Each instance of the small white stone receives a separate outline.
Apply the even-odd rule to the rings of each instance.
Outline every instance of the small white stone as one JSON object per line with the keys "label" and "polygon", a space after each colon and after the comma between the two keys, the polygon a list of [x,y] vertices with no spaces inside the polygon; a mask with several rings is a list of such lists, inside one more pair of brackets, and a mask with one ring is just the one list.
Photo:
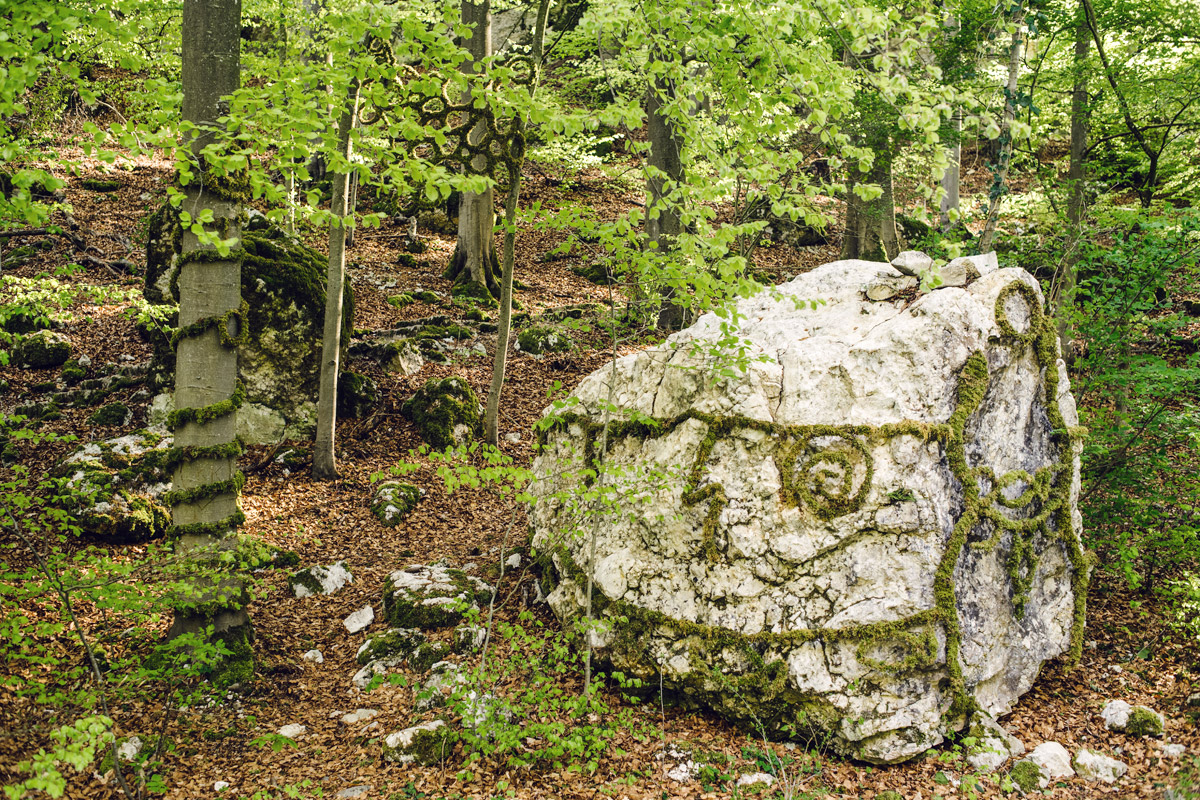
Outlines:
{"label": "small white stone", "polygon": [[1129,703],[1122,700],[1113,700],[1106,704],[1101,712],[1101,717],[1108,729],[1113,730],[1121,731],[1126,728],[1132,709]]}
{"label": "small white stone", "polygon": [[142,740],[138,736],[133,736],[119,746],[117,750],[117,754],[118,758],[124,761],[132,761],[140,753],[143,746]]}
{"label": "small white stone", "polygon": [[306,733],[307,729],[305,725],[297,723],[293,723],[282,726],[277,731],[278,735],[286,737],[291,739],[295,739]]}
{"label": "small white stone", "polygon": [[373,787],[369,785],[360,785],[345,788],[336,793],[335,798],[351,799],[356,798],[363,797],[370,793]]}
{"label": "small white stone", "polygon": [[309,662],[319,664],[324,662],[323,654],[318,649],[313,649],[304,653],[302,657],[303,660]]}
{"label": "small white stone", "polygon": [[1074,776],[1075,772],[1071,765],[1071,757],[1068,751],[1059,742],[1046,742],[1039,745],[1028,755],[1028,759],[1037,765],[1042,775],[1040,783],[1042,788],[1046,788],[1051,780],[1067,779]]}
{"label": "small white stone", "polygon": [[375,618],[373,609],[371,605],[368,605],[363,608],[350,614],[343,622],[344,625],[349,633],[354,634],[363,631],[372,624]]}
{"label": "small white stone", "polygon": [[230,784],[225,781],[216,781],[213,785],[213,790],[216,792],[220,792],[228,788],[229,788]]}
{"label": "small white stone", "polygon": [[85,368],[92,363],[92,359],[85,354],[79,356],[77,360],[78,365]]}
{"label": "small white stone", "polygon": [[670,779],[677,782],[689,782],[695,780],[699,773],[701,766],[696,762],[689,759],[670,768],[666,771],[666,776]]}
{"label": "small white stone", "polygon": [[1172,744],[1161,743],[1160,747],[1164,757],[1175,759],[1182,757],[1186,753],[1187,749],[1185,745],[1176,743]]}
{"label": "small white stone", "polygon": [[369,721],[381,713],[378,709],[360,708],[355,711],[342,715],[341,719],[341,723],[349,726]]}
{"label": "small white stone", "polygon": [[736,783],[737,786],[742,787],[759,784],[763,784],[770,786],[774,784],[776,780],[774,776],[764,772],[744,774],[739,777]]}
{"label": "small white stone", "polygon": [[1084,747],[1077,754],[1074,761],[1074,766],[1079,776],[1085,780],[1109,783],[1113,783],[1128,771],[1128,766],[1123,762]]}
{"label": "small white stone", "polygon": [[521,440],[521,434],[516,432],[505,434],[505,440],[510,443],[519,443]]}
{"label": "small white stone", "polygon": [[514,569],[519,568],[521,563],[521,557],[520,553],[513,553],[504,561],[507,568]]}
{"label": "small white stone", "polygon": [[917,251],[903,251],[891,262],[892,266],[904,275],[917,276],[931,268],[933,264],[933,259],[925,253]]}

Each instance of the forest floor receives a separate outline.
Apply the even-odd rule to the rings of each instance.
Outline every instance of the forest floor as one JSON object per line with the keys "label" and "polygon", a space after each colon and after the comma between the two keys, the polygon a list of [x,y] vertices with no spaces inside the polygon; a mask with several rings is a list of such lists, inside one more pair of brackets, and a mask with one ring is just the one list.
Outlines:
{"label": "forest floor", "polygon": [[[354,582],[332,596],[293,599],[283,570],[262,572],[252,606],[258,669],[255,680],[203,707],[165,709],[159,697],[147,697],[114,710],[118,736],[164,734],[172,744],[161,758],[167,798],[209,798],[219,780],[228,784],[221,797],[332,797],[351,787],[364,787],[361,798],[640,798],[780,796],[781,787],[737,787],[738,775],[760,772],[764,743],[709,714],[650,703],[628,705],[614,692],[602,696],[610,710],[588,721],[597,730],[607,729],[594,773],[573,769],[569,759],[559,766],[520,768],[485,760],[461,775],[461,752],[432,768],[393,764],[381,759],[381,738],[412,723],[413,690],[388,683],[366,694],[352,687],[356,652],[365,635],[383,629],[380,619],[364,634],[347,634],[342,618],[369,603],[379,607],[383,580],[392,570],[414,563],[445,562],[494,581],[503,546],[522,554],[522,568],[504,575],[498,617],[511,622],[526,610],[550,632],[559,627],[544,605],[536,605],[523,510],[485,489],[447,493],[428,460],[408,479],[427,492],[415,510],[395,527],[385,527],[369,512],[373,475],[409,458],[420,442],[398,408],[427,379],[453,374],[464,378],[484,397],[490,377],[494,336],[482,335],[485,352],[403,377],[365,362],[348,365],[377,379],[384,397],[378,411],[365,420],[346,420],[339,428],[340,481],[314,482],[303,465],[278,463],[265,448],[251,448],[242,464],[255,467],[244,489],[245,531],[299,554],[303,565],[348,562]],[[1069,780],[1051,787],[1044,796],[1056,798],[1126,797],[1157,798],[1180,781],[1179,770],[1199,771],[1200,731],[1184,710],[1186,697],[1200,690],[1198,655],[1173,642],[1164,628],[1159,600],[1129,593],[1118,580],[1098,569],[1088,607],[1087,647],[1078,667],[1052,661],[1003,724],[1030,748],[1053,739],[1073,751],[1084,745],[1118,753],[1130,772],[1113,786]],[[970,770],[950,743],[902,766],[876,767],[848,762],[826,752],[775,743],[767,746],[783,758],[793,796],[870,798],[892,788],[908,800],[1003,795],[995,775],[971,789]],[[429,249],[412,269],[396,266],[401,229],[386,224],[380,230],[361,230],[351,254],[357,329],[391,328],[405,318],[455,312],[441,270],[453,247],[453,237],[420,232]],[[163,202],[171,172],[166,162],[141,157],[118,171],[87,161],[64,139],[60,152],[88,165],[65,190],[79,223],[107,260],[125,258],[142,266],[146,216]],[[568,353],[538,357],[513,353],[501,404],[500,446],[521,465],[531,462],[533,427],[557,381],[568,390],[611,357],[598,335]],[[561,240],[523,229],[517,236],[518,301],[531,313],[585,301],[607,301],[609,290],[592,285],[569,270],[578,258],[542,259]],[[152,353],[119,303],[79,301],[63,330],[94,365],[144,363]],[[45,732],[61,710],[0,691],[0,784],[17,780],[16,764],[46,744]],[[577,202],[615,214],[641,199],[637,187],[595,170],[567,188],[534,174],[523,189],[522,204]],[[1117,698],[1154,707],[1168,718],[1165,739],[1138,739],[1106,730],[1098,712],[1106,701]],[[134,421],[123,428],[89,426],[89,409],[68,409],[43,428],[91,442],[141,427],[147,396],[134,385],[117,396],[135,409]],[[837,257],[837,241],[819,248],[764,248],[758,261],[782,280]],[[8,386],[0,398],[3,412],[35,395],[46,374],[7,366],[0,373]],[[114,781],[86,770],[68,783],[69,798],[119,797]],[[52,273],[74,257],[64,242],[6,275]],[[22,449],[21,459],[36,475],[60,461],[75,444]],[[666,775],[679,748],[709,767],[701,780],[678,782]],[[386,296],[423,289],[439,291],[445,303],[393,308]],[[69,281],[138,289],[140,279],[121,280],[95,265]],[[493,657],[521,681],[526,652],[501,640]],[[357,708],[377,709],[374,725],[342,725],[339,715]],[[121,182],[115,193],[88,191],[81,180],[101,176]],[[289,744],[271,736],[281,725],[301,723],[307,731]],[[572,668],[555,685],[568,694],[580,690],[579,670]],[[1188,756],[1167,759],[1160,746],[1167,741],[1186,745]],[[82,622],[99,633],[108,621],[85,612]],[[305,662],[303,652],[320,649],[324,663]],[[134,544],[113,552],[138,552]],[[308,243],[323,250],[319,235]],[[135,246],[127,253],[120,236]]]}

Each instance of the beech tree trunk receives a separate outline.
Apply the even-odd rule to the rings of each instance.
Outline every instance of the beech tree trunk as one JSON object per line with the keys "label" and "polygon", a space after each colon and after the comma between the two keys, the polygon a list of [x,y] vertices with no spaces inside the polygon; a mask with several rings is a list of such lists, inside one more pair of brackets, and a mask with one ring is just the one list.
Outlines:
{"label": "beech tree trunk", "polygon": [[[174,448],[182,457],[174,474],[170,503],[179,552],[191,552],[198,561],[212,569],[217,563],[212,554],[243,519],[238,502],[240,491],[236,444],[237,352],[235,340],[241,332],[241,273],[236,249],[223,259],[186,227],[183,234],[178,282],[180,335],[176,361]],[[200,173],[185,189],[183,210],[195,217],[210,209],[216,221],[206,227],[224,239],[240,239],[241,204],[229,178],[199,177],[206,171],[200,152],[214,137],[202,127],[214,128],[228,106],[225,98],[240,86],[240,0],[184,0],[182,34],[183,118],[203,128],[189,143],[200,164]],[[197,580],[193,597],[185,598],[176,612],[170,636],[203,632],[211,626],[213,635],[235,654],[239,676],[252,667],[249,641],[253,634],[244,606],[242,582],[232,573],[227,577]],[[214,319],[216,324],[195,326]]]}
{"label": "beech tree trunk", "polygon": [[357,79],[352,79],[346,104],[338,126],[339,155],[348,167],[345,171],[332,173],[331,212],[340,218],[330,229],[325,314],[321,353],[321,365],[317,425],[313,456],[313,478],[320,480],[332,480],[338,477],[335,454],[338,379],[339,374],[347,241],[350,209],[352,134],[358,110],[359,86]]}
{"label": "beech tree trunk", "polygon": [[956,108],[952,117],[952,126],[955,136],[954,143],[947,149],[950,163],[943,174],[941,180],[941,186],[944,192],[941,200],[939,220],[942,231],[946,232],[957,223],[957,213],[960,207],[961,151],[962,110]]}
{"label": "beech tree trunk", "polygon": [[1086,11],[1080,2],[1076,27],[1073,60],[1073,79],[1070,157],[1068,177],[1070,196],[1068,203],[1069,246],[1057,286],[1055,307],[1058,332],[1064,356],[1068,364],[1072,363],[1074,354],[1074,328],[1071,321],[1077,279],[1076,268],[1079,258],[1078,248],[1082,238],[1083,221],[1086,209],[1086,155],[1088,131],[1088,82],[1086,68],[1090,47],[1090,33],[1087,26]]}
{"label": "beech tree trunk", "polygon": [[[672,82],[660,74],[648,89],[646,99],[647,127],[650,150],[648,155],[646,236],[648,245],[659,253],[665,253],[675,248],[675,241],[682,232],[681,209],[667,199],[685,178],[682,160],[682,137],[677,125],[665,111],[665,107],[675,96],[675,88]],[[673,330],[682,328],[686,309],[674,302],[675,290],[668,287],[662,294],[657,323],[659,330]]]}
{"label": "beech tree trunk", "polygon": [[[443,276],[457,284],[471,287],[465,294],[482,296],[484,292],[493,297],[500,295],[500,267],[493,244],[495,217],[493,192],[490,188],[482,193],[463,192],[460,202],[456,248]],[[472,33],[466,43],[472,57],[461,65],[464,72],[472,73],[475,64],[492,55],[490,0],[474,3],[469,0],[462,0],[462,18],[464,23],[472,26]],[[480,173],[487,170],[486,160],[480,155],[471,166]]]}
{"label": "beech tree trunk", "polygon": [[[862,180],[855,177],[860,174],[853,166],[847,185],[845,226],[840,258],[846,259],[858,259],[889,262],[899,254],[900,248],[895,216],[891,157],[885,145],[875,148],[875,159],[871,168]],[[853,189],[859,183],[879,185],[883,193],[871,200],[862,200]]]}

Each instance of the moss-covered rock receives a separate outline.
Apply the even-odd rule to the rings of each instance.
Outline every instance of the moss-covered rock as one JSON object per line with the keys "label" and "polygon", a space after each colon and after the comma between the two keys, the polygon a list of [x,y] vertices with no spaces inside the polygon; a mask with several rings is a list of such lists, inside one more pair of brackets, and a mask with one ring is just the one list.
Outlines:
{"label": "moss-covered rock", "polygon": [[453,652],[460,654],[467,654],[479,651],[483,647],[487,634],[486,628],[476,625],[461,625],[454,630],[451,641]]}
{"label": "moss-covered rock", "polygon": [[253,627],[249,623],[221,631],[213,639],[221,644],[230,652],[214,665],[209,677],[209,682],[221,689],[250,682],[254,678],[255,664],[252,644],[254,637]]}
{"label": "moss-covered rock", "polygon": [[452,647],[448,644],[440,642],[426,642],[417,647],[407,658],[408,666],[418,672],[424,672],[428,670],[436,663],[441,662],[453,653]]}
{"label": "moss-covered rock", "polygon": [[571,338],[564,332],[556,328],[545,326],[535,326],[520,332],[517,338],[517,343],[520,350],[533,355],[537,355],[549,352],[562,352],[570,349],[573,345]]}
{"label": "moss-covered rock", "polygon": [[102,193],[114,192],[120,189],[122,184],[119,180],[111,179],[101,179],[92,178],[81,180],[82,187],[87,190]]}
{"label": "moss-covered rock", "polygon": [[451,296],[457,299],[468,299],[476,303],[489,307],[498,307],[498,302],[487,286],[478,282],[468,281],[454,284],[451,289]]}
{"label": "moss-covered rock", "polygon": [[166,459],[173,439],[153,430],[141,430],[120,437],[87,444],[68,457],[54,473],[66,479],[65,486],[69,490],[63,505],[74,513],[83,532],[113,542],[143,541],[161,536],[170,523],[170,512],[162,500],[170,485]]}
{"label": "moss-covered rock", "polygon": [[101,407],[89,416],[88,423],[97,426],[121,426],[127,424],[132,418],[132,411],[122,402],[113,402]]}
{"label": "moss-covered rock", "polygon": [[357,650],[356,659],[360,666],[365,666],[372,662],[387,659],[400,658],[407,659],[426,642],[425,634],[416,628],[393,628],[369,638]]}
{"label": "moss-covered rock", "polygon": [[[319,386],[320,344],[323,333],[327,258],[279,229],[248,224],[242,234],[242,296],[249,306],[247,341],[239,347],[239,377],[247,392],[247,420],[253,408],[268,409],[273,424],[258,424],[238,431],[248,443],[274,443],[284,436],[306,438],[313,430]],[[147,268],[144,290],[147,299],[156,303],[177,303],[177,277],[182,233],[174,210],[163,209],[151,216],[147,247]],[[343,288],[343,361],[347,355],[353,328],[353,295],[348,279]],[[174,369],[172,353],[156,353],[156,363],[169,360],[160,371],[169,375]]]}
{"label": "moss-covered rock", "polygon": [[436,304],[440,302],[441,296],[436,292],[429,290],[420,290],[411,294],[414,299],[427,304]]}
{"label": "moss-covered rock", "polygon": [[417,301],[411,294],[403,293],[402,294],[389,296],[387,299],[388,304],[396,308],[403,308]]}
{"label": "moss-covered rock", "polygon": [[72,345],[68,337],[61,333],[42,329],[20,339],[13,350],[13,358],[18,363],[30,368],[47,368],[58,367],[66,363],[71,357]]}
{"label": "moss-covered rock", "polygon": [[478,610],[480,605],[491,600],[492,589],[488,584],[459,570],[440,566],[415,565],[393,572],[385,581],[383,595],[384,617],[392,627],[403,628],[437,629],[459,624],[468,608]]}
{"label": "moss-covered rock", "polygon": [[1025,759],[1014,764],[1009,774],[1010,779],[1015,787],[1020,793],[1025,794],[1038,789],[1042,778],[1041,771],[1037,764],[1030,760]]}
{"label": "moss-covered rock", "polygon": [[381,364],[386,371],[398,373],[406,376],[415,375],[424,366],[424,358],[420,347],[410,339],[403,338],[390,341],[385,345],[381,359]]}
{"label": "moss-covered rock", "polygon": [[403,415],[413,422],[421,439],[436,449],[467,443],[479,434],[482,421],[482,407],[476,395],[467,382],[461,378],[453,377],[440,380],[429,380],[402,408]]}
{"label": "moss-covered rock", "polygon": [[618,282],[618,278],[611,273],[608,263],[598,260],[584,265],[573,266],[571,271],[575,274],[594,284],[601,286],[609,286]]}
{"label": "moss-covered rock", "polygon": [[341,419],[362,419],[369,415],[378,405],[381,399],[378,383],[371,378],[362,374],[350,371],[343,371],[338,378],[337,416]]}
{"label": "moss-covered rock", "polygon": [[60,374],[63,380],[68,384],[73,385],[87,377],[87,371],[85,367],[81,366],[77,360],[68,360],[63,366]]}
{"label": "moss-covered rock", "polygon": [[380,484],[376,489],[371,507],[372,512],[385,526],[394,527],[413,510],[423,495],[423,491],[416,486],[398,481],[389,481]]}
{"label": "moss-covered rock", "polygon": [[1163,716],[1157,712],[1145,706],[1134,706],[1129,715],[1125,728],[1125,732],[1130,735],[1140,737],[1155,737],[1162,736],[1165,730],[1165,722]]}
{"label": "moss-covered rock", "polygon": [[340,561],[327,566],[318,565],[298,571],[289,577],[288,581],[295,597],[300,598],[316,595],[332,595],[353,581],[353,576],[345,561]]}
{"label": "moss-covered rock", "polygon": [[444,721],[438,719],[405,729],[391,734],[384,739],[383,759],[401,764],[416,764],[424,766],[431,766],[441,762],[452,753],[455,737]]}

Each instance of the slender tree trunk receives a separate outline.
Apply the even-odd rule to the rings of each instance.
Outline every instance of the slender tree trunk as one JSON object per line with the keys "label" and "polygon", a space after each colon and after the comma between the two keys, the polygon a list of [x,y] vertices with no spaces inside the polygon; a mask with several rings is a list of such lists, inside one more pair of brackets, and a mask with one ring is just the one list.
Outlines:
{"label": "slender tree trunk", "polygon": [[[675,96],[675,87],[672,81],[660,74],[648,89],[646,99],[647,127],[650,150],[648,155],[646,236],[648,245],[660,255],[674,249],[677,238],[682,233],[681,210],[675,201],[668,200],[669,196],[685,179],[682,157],[682,136],[677,124],[667,113],[665,107]],[[674,301],[675,290],[668,287],[662,294],[657,322],[660,330],[674,330],[683,327],[685,309]]]}
{"label": "slender tree trunk", "polygon": [[[874,261],[890,261],[900,253],[900,243],[896,227],[891,156],[886,144],[876,144],[874,161],[863,182],[856,179],[857,170],[852,167],[847,187],[846,222],[840,257],[844,259],[860,259]],[[854,186],[860,182],[881,186],[882,194],[871,200],[862,200],[854,190]]]}
{"label": "slender tree trunk", "polygon": [[[485,413],[485,440],[493,445],[498,445],[498,413],[506,369],[507,356],[511,332],[511,319],[514,267],[515,227],[521,180],[520,165],[516,165],[511,176],[505,207],[505,230],[499,318],[491,384],[489,388]],[[531,99],[536,91],[541,70],[545,33],[549,12],[550,0],[540,0],[531,47],[531,57],[537,71],[530,85]],[[515,135],[524,138],[525,120],[519,116]]]}
{"label": "slender tree trunk", "polygon": [[[460,201],[456,249],[443,275],[458,285],[469,286],[466,294],[495,297],[500,294],[499,279],[500,268],[493,243],[495,220],[493,189],[481,193],[463,192]],[[462,21],[474,28],[466,46],[472,57],[461,65],[464,72],[473,73],[475,65],[492,55],[490,0],[478,3],[462,0]],[[473,164],[473,169],[481,173],[487,170],[486,160],[480,155]],[[478,134],[472,133],[473,141],[482,136],[482,122]]]}
{"label": "slender tree trunk", "polygon": [[1086,22],[1086,11],[1080,3],[1074,50],[1070,158],[1068,178],[1070,193],[1068,204],[1069,243],[1056,293],[1056,321],[1064,358],[1071,364],[1074,354],[1074,329],[1071,321],[1077,277],[1076,273],[1084,218],[1086,210],[1086,170],[1085,157],[1087,145],[1088,85],[1086,65],[1090,47],[1090,35]]}
{"label": "slender tree trunk", "polygon": [[320,480],[332,480],[338,477],[336,466],[335,451],[338,380],[340,361],[347,238],[350,212],[349,201],[351,178],[352,133],[357,115],[359,96],[359,81],[352,78],[345,108],[339,122],[339,156],[347,165],[345,171],[333,174],[331,212],[339,218],[330,228],[325,314],[321,353],[321,366],[317,426],[313,457],[313,478]]}
{"label": "slender tree trunk", "polygon": [[[236,409],[238,402],[236,341],[242,328],[240,259],[232,252],[228,259],[217,256],[212,246],[202,244],[188,226],[183,233],[178,281],[180,297],[174,422],[176,455],[180,457],[168,498],[179,552],[191,552],[202,563],[216,567],[213,553],[244,518],[239,509],[240,475],[237,470]],[[225,98],[240,86],[240,0],[185,0],[182,31],[183,119],[211,129],[228,108]],[[215,638],[225,644],[235,655],[227,675],[236,681],[252,671],[251,628],[245,608],[243,583],[236,575],[218,579],[198,579],[193,596],[182,600],[169,635],[204,632],[211,626]],[[186,187],[183,209],[195,218],[210,209],[215,221],[205,227],[225,239],[240,240],[241,202],[229,179],[209,175],[200,152],[214,137],[202,129],[189,144],[200,163],[199,176]]]}
{"label": "slender tree trunk", "polygon": [[1006,87],[1006,99],[1000,135],[1000,149],[995,180],[991,192],[991,201],[979,245],[980,253],[987,253],[992,250],[998,216],[1004,194],[1007,193],[1007,179],[1013,151],[1012,130],[1012,123],[1015,117],[1015,102],[1023,50],[1023,29],[1024,13],[1020,12],[1014,22],[1015,26],[1009,55],[1008,76]]}
{"label": "slender tree trunk", "polygon": [[950,162],[941,179],[941,186],[944,192],[940,205],[939,223],[943,233],[949,230],[956,224],[960,203],[961,151],[962,109],[956,108],[951,119],[955,142],[947,149]]}

